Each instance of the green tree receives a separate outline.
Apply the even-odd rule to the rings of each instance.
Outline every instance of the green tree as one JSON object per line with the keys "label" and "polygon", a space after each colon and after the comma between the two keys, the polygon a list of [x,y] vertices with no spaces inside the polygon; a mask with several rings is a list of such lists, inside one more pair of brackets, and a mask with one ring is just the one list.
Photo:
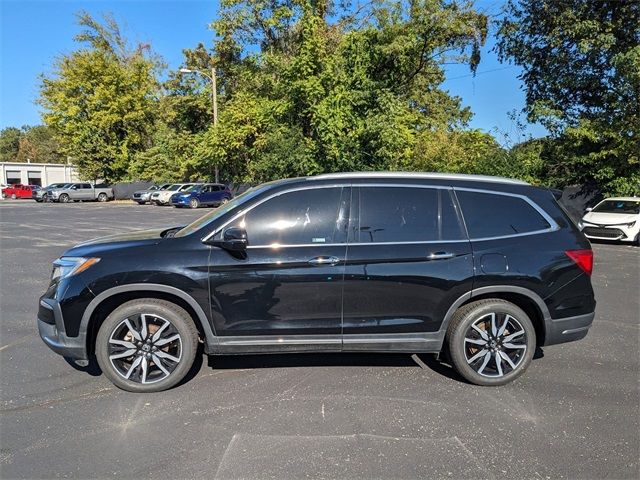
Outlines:
{"label": "green tree", "polygon": [[578,184],[610,194],[640,194],[640,1],[624,1],[564,0],[560,1],[510,0],[499,33],[498,51],[501,57],[512,61],[523,68],[522,79],[526,87],[528,117],[532,121],[539,121],[551,131],[552,137],[540,152],[547,165],[546,180],[555,185]]}
{"label": "green tree", "polygon": [[468,63],[473,71],[479,62],[479,49],[486,37],[486,17],[474,10],[471,2],[445,2],[437,0],[374,2],[357,11],[338,2],[302,0],[224,0],[220,17],[213,25],[220,38],[212,62],[220,71],[221,109],[219,128],[212,128],[200,137],[202,142],[197,151],[199,169],[214,162],[236,180],[252,180],[335,171],[400,168],[414,169],[424,150],[416,149],[421,139],[454,131],[463,127],[471,116],[469,110],[461,107],[460,100],[439,87],[444,79],[443,64],[451,62]]}
{"label": "green tree", "polygon": [[20,142],[20,148],[16,160],[22,162],[27,161],[45,163],[66,163],[66,156],[62,153],[60,144],[56,139],[51,128],[44,125],[38,125],[31,127],[23,127]]}
{"label": "green tree", "polygon": [[15,127],[8,127],[0,130],[0,162],[15,162],[20,148],[20,140],[22,133],[20,129]]}
{"label": "green tree", "polygon": [[52,131],[49,127],[42,125],[35,126],[24,126],[20,129],[13,127],[9,127],[0,131],[0,161],[17,162],[64,163],[67,160],[61,152],[61,148]]}
{"label": "green tree", "polygon": [[44,122],[53,129],[65,154],[69,155],[84,178],[114,180],[126,178],[130,163],[137,152],[143,151],[151,146],[151,138],[156,116],[156,107],[159,88],[155,75],[159,63],[157,59],[147,54],[142,46],[131,50],[114,19],[107,15],[102,24],[86,13],[78,15],[78,23],[83,29],[75,40],[82,45],[75,51],[56,60],[52,77],[42,77],[39,102],[45,110],[43,116]]}

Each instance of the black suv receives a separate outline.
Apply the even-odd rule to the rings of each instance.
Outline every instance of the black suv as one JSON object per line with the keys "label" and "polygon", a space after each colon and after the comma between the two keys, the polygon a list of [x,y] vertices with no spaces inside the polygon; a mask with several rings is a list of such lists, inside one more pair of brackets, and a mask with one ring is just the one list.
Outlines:
{"label": "black suv", "polygon": [[594,318],[595,301],[590,279],[593,258],[589,242],[555,201],[552,192],[519,181],[483,176],[393,173],[327,174],[272,182],[250,190],[187,226],[115,235],[76,245],[55,261],[50,286],[40,301],[38,324],[41,338],[55,351],[84,366],[94,354],[105,375],[121,389],[140,392],[165,390],[179,382],[191,368],[200,340],[207,354],[241,354],[275,352],[344,351],[445,353],[456,370],[467,380],[478,385],[502,385],[521,375],[531,362],[535,348],[584,338]]}

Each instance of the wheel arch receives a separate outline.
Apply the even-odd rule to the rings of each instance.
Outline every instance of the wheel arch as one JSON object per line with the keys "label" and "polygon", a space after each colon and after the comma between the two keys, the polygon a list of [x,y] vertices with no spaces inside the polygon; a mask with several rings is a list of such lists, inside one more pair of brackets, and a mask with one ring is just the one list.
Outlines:
{"label": "wheel arch", "polygon": [[108,315],[119,306],[128,301],[136,299],[151,298],[166,300],[176,304],[186,310],[191,317],[199,333],[209,347],[216,343],[216,336],[212,329],[207,316],[202,308],[191,295],[177,288],[159,284],[130,284],[111,288],[97,295],[86,308],[81,321],[80,331],[85,333],[87,354],[92,355],[95,350],[95,341],[99,327]]}
{"label": "wheel arch", "polygon": [[536,330],[536,340],[538,345],[544,345],[547,329],[547,324],[552,320],[547,306],[542,298],[532,290],[522,287],[503,285],[481,287],[468,292],[460,297],[452,304],[444,318],[440,331],[444,337],[451,319],[457,310],[461,307],[471,302],[479,300],[493,298],[505,300],[516,305],[520,308],[529,316]]}

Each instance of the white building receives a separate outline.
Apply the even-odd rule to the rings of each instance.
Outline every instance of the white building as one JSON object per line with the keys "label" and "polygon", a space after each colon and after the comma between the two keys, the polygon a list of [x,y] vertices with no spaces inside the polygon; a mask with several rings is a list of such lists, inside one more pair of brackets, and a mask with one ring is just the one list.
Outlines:
{"label": "white building", "polygon": [[0,183],[8,185],[13,184],[36,185],[45,187],[52,183],[75,182],[80,180],[75,167],[68,164],[34,163],[8,162],[0,162]]}

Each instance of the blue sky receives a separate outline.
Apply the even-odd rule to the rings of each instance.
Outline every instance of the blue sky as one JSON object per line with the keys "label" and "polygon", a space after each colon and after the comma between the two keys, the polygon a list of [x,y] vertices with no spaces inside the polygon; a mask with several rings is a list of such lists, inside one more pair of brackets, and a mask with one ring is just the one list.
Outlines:
{"label": "blue sky", "polygon": [[[207,26],[215,18],[218,8],[218,0],[160,0],[58,1],[0,0],[0,127],[29,125],[41,123],[39,109],[34,103],[37,97],[38,75],[50,71],[53,58],[76,48],[72,37],[79,31],[75,22],[75,13],[84,9],[95,15],[105,12],[112,12],[120,23],[127,37],[134,42],[149,43],[164,59],[170,68],[178,68],[182,58],[182,49],[194,47],[199,41],[211,46],[214,37]],[[520,71],[518,67],[500,63],[492,51],[493,39],[488,40],[476,77],[470,76],[468,67],[452,65],[447,68],[448,78],[443,87],[462,98],[464,106],[470,106],[475,115],[469,126],[493,133],[503,142],[501,132],[516,133],[513,123],[508,116],[509,111],[522,109],[524,105],[524,94],[517,76]],[[500,9],[502,2],[498,0],[478,0],[478,7],[493,15]],[[535,137],[545,135],[545,130],[539,125],[530,125],[526,133]]]}

